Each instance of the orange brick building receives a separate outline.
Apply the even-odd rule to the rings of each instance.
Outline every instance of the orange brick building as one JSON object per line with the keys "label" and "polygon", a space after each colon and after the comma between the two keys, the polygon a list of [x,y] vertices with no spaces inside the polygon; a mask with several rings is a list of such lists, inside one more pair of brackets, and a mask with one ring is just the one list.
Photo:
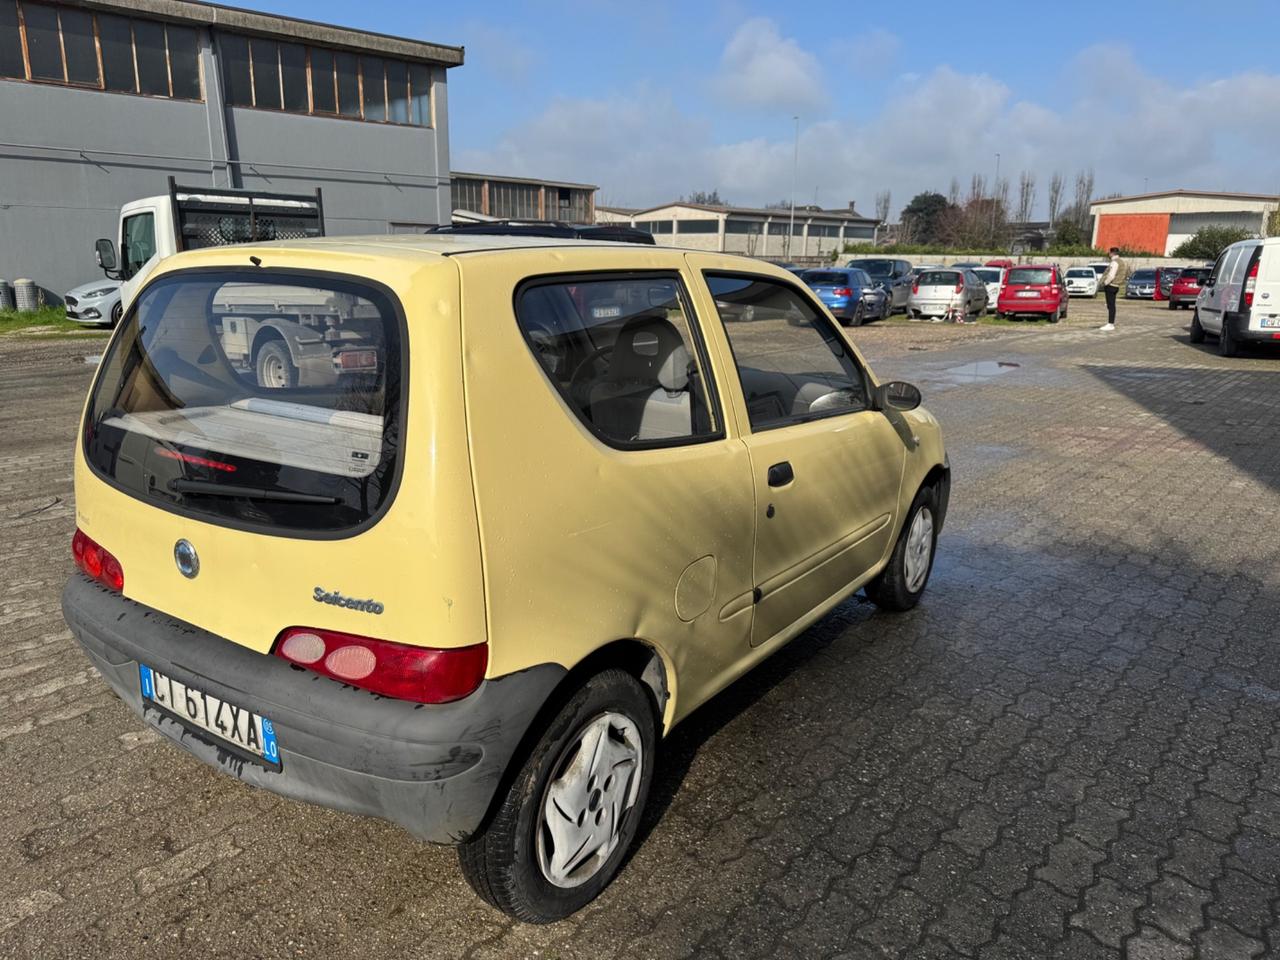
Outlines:
{"label": "orange brick building", "polygon": [[1095,201],[1089,208],[1094,220],[1092,246],[1106,250],[1113,246],[1160,256],[1169,256],[1183,242],[1204,226],[1223,226],[1240,227],[1255,235],[1265,235],[1268,219],[1280,206],[1280,196],[1180,190],[1176,190]]}

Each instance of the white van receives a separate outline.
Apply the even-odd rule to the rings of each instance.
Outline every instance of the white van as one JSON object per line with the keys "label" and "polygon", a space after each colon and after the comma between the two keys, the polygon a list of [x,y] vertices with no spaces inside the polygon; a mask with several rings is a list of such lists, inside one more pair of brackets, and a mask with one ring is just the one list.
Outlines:
{"label": "white van", "polygon": [[1208,279],[1204,281],[1196,303],[1190,334],[1191,343],[1201,343],[1207,334],[1218,337],[1220,353],[1224,356],[1236,356],[1242,344],[1249,342],[1280,342],[1280,237],[1261,240],[1253,239],[1238,242],[1226,248],[1218,258]]}

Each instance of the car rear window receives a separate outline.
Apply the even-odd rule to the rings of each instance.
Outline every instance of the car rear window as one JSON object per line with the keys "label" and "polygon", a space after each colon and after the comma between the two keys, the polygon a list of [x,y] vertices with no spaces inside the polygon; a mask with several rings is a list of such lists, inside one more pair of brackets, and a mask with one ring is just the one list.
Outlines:
{"label": "car rear window", "polygon": [[1048,268],[1014,268],[1009,271],[1007,284],[1042,285],[1052,283],[1052,270]]}
{"label": "car rear window", "polygon": [[827,285],[848,286],[851,282],[850,275],[835,271],[821,271],[813,270],[804,272],[803,279],[811,285]]}
{"label": "car rear window", "polygon": [[1179,279],[1192,279],[1198,281],[1202,281],[1208,277],[1211,271],[1207,268],[1199,268],[1195,269],[1184,269],[1179,275]]}
{"label": "car rear window", "polygon": [[998,268],[974,268],[973,272],[985,283],[992,283],[1000,281],[1002,271]]}
{"label": "car rear window", "polygon": [[886,259],[867,259],[863,260],[850,261],[848,265],[852,267],[856,267],[865,271],[873,278],[884,278],[890,276],[893,270],[894,261]]}
{"label": "car rear window", "polygon": [[89,403],[84,432],[85,457],[100,476],[133,496],[169,510],[235,526],[329,533],[358,527],[377,516],[390,500],[397,474],[404,390],[400,310],[389,293],[354,280],[260,270],[180,272],[156,281],[144,291],[106,355]]}
{"label": "car rear window", "polygon": [[929,271],[921,274],[918,281],[920,286],[955,286],[960,280],[960,274],[954,271]]}

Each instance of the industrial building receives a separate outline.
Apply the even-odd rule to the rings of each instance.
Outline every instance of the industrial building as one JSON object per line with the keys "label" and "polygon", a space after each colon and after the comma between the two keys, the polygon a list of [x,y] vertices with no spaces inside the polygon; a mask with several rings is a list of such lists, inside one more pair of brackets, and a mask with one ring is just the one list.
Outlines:
{"label": "industrial building", "polygon": [[455,220],[482,219],[546,220],[579,223],[594,223],[595,211],[594,197],[599,187],[589,184],[452,171],[452,200]]}
{"label": "industrial building", "polygon": [[726,252],[777,260],[808,261],[827,258],[848,242],[866,243],[874,241],[880,220],[859,215],[851,202],[847,209],[825,210],[815,206],[796,207],[793,218],[790,208],[756,208],[701,204],[679,201],[645,209],[596,207],[596,222],[623,223],[652,233],[657,244],[720,252]]}
{"label": "industrial building", "polygon": [[1094,219],[1092,247],[1106,249],[1112,246],[1167,257],[1182,243],[1205,226],[1238,227],[1255,236],[1266,236],[1270,219],[1280,207],[1280,196],[1178,189],[1095,201],[1089,207]]}
{"label": "industrial building", "polygon": [[340,234],[414,231],[451,220],[446,70],[463,62],[463,48],[394,37],[189,0],[99,0],[58,3],[0,0],[0,254],[0,278],[32,277],[50,298],[99,274],[93,255],[94,238],[113,236],[122,203],[166,192],[170,174],[182,183],[303,194],[322,188],[327,233]]}

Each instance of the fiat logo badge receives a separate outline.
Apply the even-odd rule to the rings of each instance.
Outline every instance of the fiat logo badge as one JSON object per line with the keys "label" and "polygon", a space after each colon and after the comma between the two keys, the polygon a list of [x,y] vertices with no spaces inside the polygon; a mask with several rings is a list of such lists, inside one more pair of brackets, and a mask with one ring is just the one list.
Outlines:
{"label": "fiat logo badge", "polygon": [[199,572],[200,564],[198,555],[193,545],[187,539],[179,539],[174,546],[174,559],[180,574],[189,579],[195,578]]}

